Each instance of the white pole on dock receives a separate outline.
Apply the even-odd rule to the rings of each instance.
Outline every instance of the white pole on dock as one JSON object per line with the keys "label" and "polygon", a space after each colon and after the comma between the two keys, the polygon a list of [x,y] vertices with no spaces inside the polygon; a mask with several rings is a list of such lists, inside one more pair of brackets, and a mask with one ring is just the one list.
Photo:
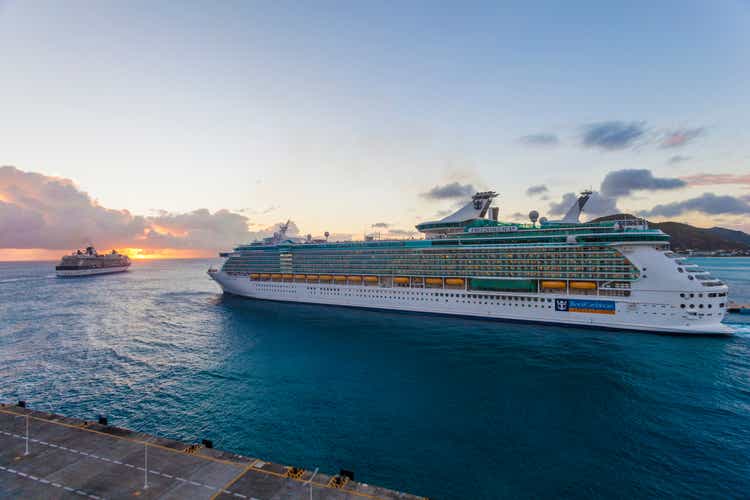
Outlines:
{"label": "white pole on dock", "polygon": [[25,451],[24,455],[26,456],[29,455],[29,417],[30,416],[26,415],[26,426],[25,447]]}
{"label": "white pole on dock", "polygon": [[144,465],[144,490],[149,488],[148,487],[148,445],[144,443],[144,458],[145,456]]}
{"label": "white pole on dock", "polygon": [[315,477],[319,470],[317,467],[307,482],[310,486],[310,500],[312,500],[312,490],[313,486],[312,481],[314,477]]}

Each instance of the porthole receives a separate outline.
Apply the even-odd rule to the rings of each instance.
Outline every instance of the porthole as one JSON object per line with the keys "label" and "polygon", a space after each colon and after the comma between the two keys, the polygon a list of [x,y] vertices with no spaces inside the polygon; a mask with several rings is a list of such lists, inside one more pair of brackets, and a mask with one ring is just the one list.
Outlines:
{"label": "porthole", "polygon": [[694,304],[690,304],[689,307],[689,308],[693,309],[695,306]]}
{"label": "porthole", "polygon": [[684,293],[680,293],[680,297],[683,298],[685,297],[685,294]]}
{"label": "porthole", "polygon": [[685,304],[680,304],[680,307],[683,309],[686,307]]}

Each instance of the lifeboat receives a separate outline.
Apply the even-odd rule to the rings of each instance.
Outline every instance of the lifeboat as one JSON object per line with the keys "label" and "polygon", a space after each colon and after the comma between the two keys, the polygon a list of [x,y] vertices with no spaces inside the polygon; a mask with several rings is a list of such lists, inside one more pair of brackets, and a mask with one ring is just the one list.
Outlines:
{"label": "lifeboat", "polygon": [[306,277],[306,275],[302,274],[296,274],[295,276],[294,274],[294,279],[297,280],[304,280]]}
{"label": "lifeboat", "polygon": [[333,277],[334,281],[339,282],[345,282],[347,278],[345,277],[347,276],[335,276]]}
{"label": "lifeboat", "polygon": [[578,281],[574,281],[570,283],[570,289],[589,290],[594,290],[598,287],[595,282]]}
{"label": "lifeboat", "polygon": [[429,285],[441,285],[442,287],[443,282],[441,278],[426,278],[425,282]]}
{"label": "lifeboat", "polygon": [[260,276],[260,274],[258,273],[254,273],[250,274],[250,279],[255,280],[257,280]]}
{"label": "lifeboat", "polygon": [[419,277],[414,277],[413,280],[414,283],[421,283],[423,282],[423,278]]}
{"label": "lifeboat", "polygon": [[332,278],[332,276],[328,275],[320,275],[319,277],[320,281],[330,281]]}
{"label": "lifeboat", "polygon": [[318,280],[318,276],[316,275],[307,275],[307,281],[316,281]]}
{"label": "lifeboat", "polygon": [[566,283],[562,281],[543,281],[541,282],[541,286],[542,288],[553,289],[565,289],[566,287]]}
{"label": "lifeboat", "polygon": [[399,284],[408,284],[409,282],[409,278],[407,277],[394,277],[393,280],[394,283]]}
{"label": "lifeboat", "polygon": [[465,282],[464,279],[460,278],[447,278],[445,281],[446,285],[453,286],[464,286]]}
{"label": "lifeboat", "polygon": [[295,277],[291,274],[284,274],[282,275],[283,279],[290,279],[290,280],[294,278]]}
{"label": "lifeboat", "polygon": [[275,280],[278,280],[282,278],[282,274],[275,273],[271,275],[271,278]]}
{"label": "lifeboat", "polygon": [[271,275],[267,273],[261,273],[260,275],[260,279],[270,279]]}
{"label": "lifeboat", "polygon": [[357,283],[362,281],[362,277],[360,276],[348,276],[347,279],[351,282],[357,282]]}
{"label": "lifeboat", "polygon": [[366,276],[365,275],[364,280],[366,283],[377,283],[378,281],[378,277],[376,276]]}

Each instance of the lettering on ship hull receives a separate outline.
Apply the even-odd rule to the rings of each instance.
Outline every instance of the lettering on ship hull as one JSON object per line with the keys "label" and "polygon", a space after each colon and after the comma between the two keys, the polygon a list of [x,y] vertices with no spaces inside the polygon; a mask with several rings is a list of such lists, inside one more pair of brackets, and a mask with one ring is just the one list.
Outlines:
{"label": "lettering on ship hull", "polygon": [[593,300],[567,299],[555,299],[555,310],[562,312],[590,313],[601,314],[616,314],[615,301]]}

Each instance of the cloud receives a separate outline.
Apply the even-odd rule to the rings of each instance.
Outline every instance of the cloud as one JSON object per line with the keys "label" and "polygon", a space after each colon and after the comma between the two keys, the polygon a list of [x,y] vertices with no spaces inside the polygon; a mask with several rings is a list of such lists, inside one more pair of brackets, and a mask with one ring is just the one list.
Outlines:
{"label": "cloud", "polygon": [[422,196],[429,199],[438,200],[464,198],[469,198],[478,191],[473,185],[469,184],[463,185],[457,182],[453,182],[442,186],[436,186],[424,193],[422,193]]}
{"label": "cloud", "polygon": [[[198,209],[187,213],[171,213],[147,219],[149,227],[144,238],[135,242],[139,246],[169,248],[189,248],[193,249],[228,248],[261,237],[271,235],[277,228],[272,226],[252,234],[248,229],[248,220],[245,216],[225,210],[219,210],[213,213],[206,209]],[[298,229],[290,224],[290,229],[287,234],[292,235]]]}
{"label": "cloud", "polygon": [[601,184],[600,191],[604,197],[616,198],[630,195],[633,191],[642,190],[667,190],[680,188],[687,185],[686,181],[676,178],[660,178],[654,177],[651,171],[647,169],[624,169],[622,170],[612,171],[607,174]]}
{"label": "cloud", "polygon": [[372,228],[387,228],[391,225],[385,222],[377,222],[371,225]]}
{"label": "cloud", "polygon": [[557,135],[550,133],[537,133],[534,134],[523,136],[518,140],[523,143],[532,146],[540,146],[545,147],[558,145],[559,141]]}
{"label": "cloud", "polygon": [[543,194],[548,192],[549,191],[546,185],[542,184],[543,185],[538,185],[530,186],[526,191],[527,196],[534,196]]}
{"label": "cloud", "polygon": [[[272,234],[273,227],[254,232],[248,230],[250,222],[244,215],[220,209],[212,213],[204,208],[185,213],[172,213],[162,210],[154,210],[151,216],[133,215],[129,211],[105,208],[80,189],[70,180],[20,170],[10,166],[0,167],[0,248],[38,248],[59,250],[77,248],[90,242],[101,248],[133,248],[156,249],[163,248],[216,250],[230,247]],[[290,234],[298,230],[293,225]]]}
{"label": "cloud", "polygon": [[671,164],[675,164],[687,161],[691,159],[691,157],[684,156],[680,155],[674,155],[668,159],[667,163]]}
{"label": "cloud", "polygon": [[705,129],[701,127],[702,128],[682,129],[677,129],[666,132],[662,137],[660,141],[660,146],[663,148],[670,148],[681,147],[685,145],[705,133]]}
{"label": "cloud", "polygon": [[750,174],[744,174],[740,175],[732,174],[707,174],[704,173],[680,178],[689,185],[693,186],[712,185],[730,184],[733,185],[750,185]]}
{"label": "cloud", "polygon": [[126,210],[112,210],[101,206],[86,194],[78,190],[70,180],[46,176],[41,174],[21,171],[13,166],[0,167],[0,199],[2,203],[0,210],[0,248],[41,248],[64,249],[80,246],[96,237],[106,241],[127,241],[142,235],[148,227],[147,219],[132,214]]}
{"label": "cloud", "polygon": [[[617,199],[605,196],[598,192],[593,192],[584,209],[584,213],[592,217],[595,217],[614,214],[621,211],[617,206]],[[577,195],[572,192],[565,194],[560,202],[551,202],[548,212],[550,216],[560,216],[565,214],[573,205],[577,199]]]}
{"label": "cloud", "polygon": [[639,213],[643,216],[657,216],[670,217],[693,211],[711,215],[726,214],[742,215],[746,214],[750,214],[750,204],[747,199],[734,197],[727,195],[716,195],[712,193],[705,193],[698,197],[678,202],[657,205],[650,209]]}
{"label": "cloud", "polygon": [[587,147],[600,149],[609,151],[625,149],[633,145],[635,141],[645,134],[645,126],[644,122],[636,122],[608,121],[591,124],[584,127],[584,132],[582,140],[582,144]]}

